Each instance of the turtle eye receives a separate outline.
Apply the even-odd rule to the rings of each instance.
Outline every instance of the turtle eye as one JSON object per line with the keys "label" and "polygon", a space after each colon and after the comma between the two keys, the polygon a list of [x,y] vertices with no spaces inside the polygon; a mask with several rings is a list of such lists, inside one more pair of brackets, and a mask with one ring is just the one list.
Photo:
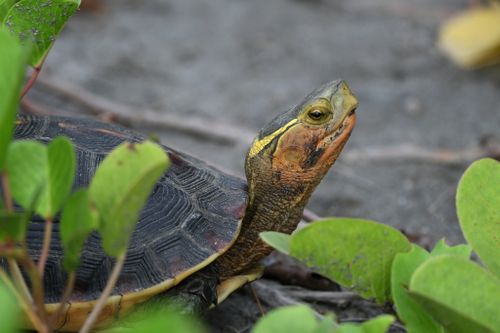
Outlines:
{"label": "turtle eye", "polygon": [[305,120],[309,123],[316,125],[322,124],[323,123],[330,119],[332,114],[331,110],[328,106],[320,104],[318,105],[313,105],[313,106],[309,108],[305,115]]}
{"label": "turtle eye", "polygon": [[321,119],[324,115],[324,112],[318,109],[314,109],[310,111],[309,110],[308,116],[313,120],[317,121]]}

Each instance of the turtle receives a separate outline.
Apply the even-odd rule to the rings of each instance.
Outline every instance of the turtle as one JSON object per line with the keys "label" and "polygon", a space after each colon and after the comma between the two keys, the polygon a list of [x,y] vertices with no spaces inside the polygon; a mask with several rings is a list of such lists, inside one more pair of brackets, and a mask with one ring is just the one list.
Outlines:
{"label": "turtle", "polygon": [[[344,80],[335,80],[314,90],[298,104],[279,114],[260,130],[249,149],[245,162],[246,180],[227,174],[192,156],[163,146],[171,161],[171,166],[155,185],[132,235],[123,269],[110,298],[98,319],[96,327],[102,327],[142,305],[165,299],[177,298],[197,311],[222,302],[230,293],[246,283],[260,277],[262,269],[257,263],[273,250],[258,237],[261,231],[292,232],[301,219],[304,208],[315,188],[339,156],[355,125],[358,101]],[[125,141],[140,142],[146,139],[143,135],[117,125],[102,123],[92,119],[51,116],[20,115],[16,120],[15,139],[34,139],[47,144],[56,136],[64,135],[74,143],[77,156],[77,171],[73,189],[87,186],[99,164],[112,149]],[[105,285],[113,266],[113,259],[104,254],[99,235],[93,232],[87,240],[81,254],[81,264],[77,271],[74,291],[55,326],[57,331],[76,331],[80,329]],[[58,308],[67,277],[62,267],[63,250],[59,236],[58,218],[55,219],[49,256],[44,273],[45,307],[50,315]],[[28,226],[27,241],[29,253],[36,262],[39,258],[43,241],[44,221],[34,216]],[[0,259],[0,264],[6,268],[7,264]],[[26,328],[31,326],[26,319]]]}

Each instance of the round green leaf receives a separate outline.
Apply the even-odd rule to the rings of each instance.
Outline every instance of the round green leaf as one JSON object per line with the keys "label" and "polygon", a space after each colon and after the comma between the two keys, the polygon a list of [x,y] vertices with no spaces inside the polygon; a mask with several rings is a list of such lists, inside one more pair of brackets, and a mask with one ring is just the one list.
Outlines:
{"label": "round green leaf", "polygon": [[337,333],[386,333],[395,318],[390,315],[381,315],[371,319],[360,324],[348,323],[342,324],[339,329],[334,332]]}
{"label": "round green leaf", "polygon": [[363,332],[366,333],[380,333],[387,332],[387,331],[392,323],[394,322],[395,318],[391,315],[381,315],[362,323],[361,327],[363,328]]}
{"label": "round green leaf", "polygon": [[500,278],[500,168],[500,163],[492,159],[483,159],[473,163],[465,172],[459,184],[457,192],[457,212],[462,230],[467,241],[477,253],[486,266],[495,274]]}
{"label": "round green leaf", "polygon": [[159,333],[165,332],[180,333],[202,333],[206,332],[205,328],[201,325],[199,320],[191,316],[181,314],[176,311],[167,308],[160,311],[156,311],[152,312],[148,311],[143,313],[137,312],[130,315],[109,328],[103,330],[99,330],[100,333]]}
{"label": "round green leaf", "polygon": [[465,244],[462,244],[454,246],[448,246],[443,238],[442,240],[438,241],[434,248],[433,248],[431,252],[431,256],[446,255],[456,255],[461,257],[465,259],[469,259],[471,255],[472,250],[470,246]]}
{"label": "round green leaf", "polygon": [[10,146],[7,159],[7,167],[13,197],[23,208],[27,209],[32,203],[33,199],[38,191],[40,194],[34,210],[45,218],[53,218],[60,209],[64,201],[70,192],[73,182],[75,170],[75,154],[74,149],[70,141],[67,138],[59,137],[53,140],[47,147],[39,142],[28,140],[15,141]]}
{"label": "round green leaf", "polygon": [[331,333],[335,331],[339,326],[336,322],[335,320],[335,316],[332,314],[328,313],[328,314],[324,316],[313,331],[313,333]]}
{"label": "round green leaf", "polygon": [[3,22],[4,18],[9,10],[15,3],[19,1],[20,0],[0,0],[0,22]]}
{"label": "round green leaf", "polygon": [[59,211],[70,192],[74,181],[76,165],[76,154],[73,146],[70,140],[65,137],[55,137],[48,146],[48,163],[49,169],[48,182],[49,190],[47,197],[50,198],[45,215],[52,217]]}
{"label": "round green leaf", "polygon": [[66,271],[73,271],[77,269],[80,264],[80,252],[89,234],[98,227],[98,221],[97,210],[90,205],[87,190],[81,189],[71,195],[62,213],[60,224],[60,234],[64,250],[64,260],[63,264]]}
{"label": "round green leaf", "polygon": [[[48,167],[47,150],[46,146],[38,142],[29,140],[15,141],[9,146],[6,163],[6,167],[8,174],[12,196],[16,202],[24,208],[27,209],[31,206],[34,198],[39,193],[39,202],[42,195],[41,192],[46,188],[46,184],[48,180]],[[40,212],[37,206],[35,211]]]}
{"label": "round green leaf", "polygon": [[423,263],[430,258],[430,254],[425,250],[413,243],[411,251],[404,253],[400,253],[396,255],[392,265],[391,276],[391,285],[392,297],[394,301],[397,312],[401,320],[405,323],[408,333],[418,333],[422,332],[431,333],[443,333],[443,328],[437,323],[431,317],[420,304],[408,295],[407,290],[409,288],[411,277],[416,269]]}
{"label": "round green leaf", "polygon": [[312,333],[318,326],[314,313],[307,305],[297,305],[295,306],[290,306],[278,308],[271,311],[257,322],[252,331],[252,333]]}
{"label": "round green leaf", "polygon": [[4,30],[0,29],[0,120],[0,172],[4,169],[7,148],[12,138],[14,123],[19,101],[19,97],[25,64],[24,60],[22,47],[16,39],[11,36]]}
{"label": "round green leaf", "polygon": [[80,0],[21,0],[13,5],[6,14],[3,22],[5,27],[23,43],[31,44],[32,50],[30,60],[30,64],[36,66],[40,64],[48,51],[59,34],[67,20],[74,14],[80,4]]}
{"label": "round green leaf", "polygon": [[266,243],[275,249],[285,254],[289,254],[289,246],[291,239],[291,235],[283,233],[270,231],[268,232],[261,232],[260,234],[260,238]]}
{"label": "round green leaf", "polygon": [[352,289],[365,298],[375,298],[379,304],[390,300],[390,273],[392,261],[397,253],[405,252],[410,250],[410,244],[406,237],[394,228],[382,224],[367,220],[344,218],[334,218],[316,222],[292,235],[292,240],[290,246],[290,254],[319,273],[337,282],[343,286]]}
{"label": "round green leaf", "polygon": [[139,144],[125,142],[113,150],[104,160],[98,168],[95,175],[90,184],[89,192],[91,203],[97,207],[99,215],[99,228],[103,241],[103,248],[108,255],[116,257],[124,253],[128,245],[129,238],[135,227],[139,214],[156,182],[165,171],[168,166],[168,157],[162,148],[156,144],[147,141]]}
{"label": "round green leaf", "polygon": [[417,301],[449,332],[463,333],[478,332],[500,332],[500,318],[499,314],[500,304],[500,280],[478,265],[470,261],[454,255],[443,255],[429,259],[416,270],[411,279],[409,291],[411,296]]}

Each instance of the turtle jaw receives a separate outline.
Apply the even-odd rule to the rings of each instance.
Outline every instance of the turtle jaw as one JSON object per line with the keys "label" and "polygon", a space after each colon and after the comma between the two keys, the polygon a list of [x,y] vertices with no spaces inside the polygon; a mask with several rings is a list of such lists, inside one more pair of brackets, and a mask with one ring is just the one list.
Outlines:
{"label": "turtle jaw", "polygon": [[339,155],[350,136],[355,126],[356,122],[356,116],[354,108],[345,117],[339,126],[323,139],[319,143],[316,150],[324,149],[324,153],[322,155],[318,160],[317,166],[326,169],[325,172],[331,167]]}

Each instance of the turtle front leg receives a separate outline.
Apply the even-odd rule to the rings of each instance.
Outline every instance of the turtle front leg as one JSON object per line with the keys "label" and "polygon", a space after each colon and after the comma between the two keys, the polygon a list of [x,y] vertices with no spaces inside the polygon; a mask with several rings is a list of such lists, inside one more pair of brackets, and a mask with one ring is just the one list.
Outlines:
{"label": "turtle front leg", "polygon": [[201,314],[205,312],[212,306],[217,304],[217,288],[219,280],[214,268],[211,265],[195,273],[185,279],[178,285],[173,288],[155,296],[143,303],[136,306],[133,313],[159,311],[166,308],[171,308],[182,313],[189,314]]}
{"label": "turtle front leg", "polygon": [[174,288],[158,296],[163,298],[169,304],[182,313],[190,313],[200,314],[206,312],[211,306],[216,305],[218,300],[217,287],[219,284],[219,280],[215,270],[211,265],[195,273],[184,280]]}

